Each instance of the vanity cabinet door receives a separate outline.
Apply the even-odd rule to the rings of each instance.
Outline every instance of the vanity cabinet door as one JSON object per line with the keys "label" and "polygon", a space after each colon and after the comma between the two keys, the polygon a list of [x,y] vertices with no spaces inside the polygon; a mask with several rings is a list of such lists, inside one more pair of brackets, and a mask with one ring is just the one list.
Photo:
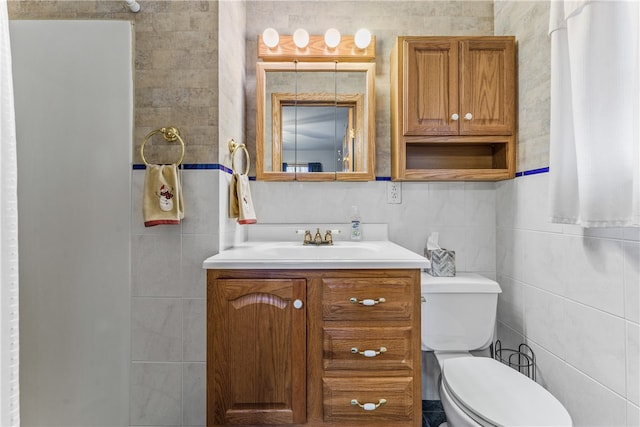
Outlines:
{"label": "vanity cabinet door", "polygon": [[515,44],[511,39],[479,38],[466,40],[460,43],[461,54],[460,79],[460,108],[459,119],[461,135],[512,135],[515,131]]}
{"label": "vanity cabinet door", "polygon": [[207,389],[209,395],[207,399],[208,423],[214,425],[301,424],[306,422],[306,279],[226,279],[218,278],[209,282],[208,297]]}
{"label": "vanity cabinet door", "polygon": [[403,132],[404,136],[437,135],[458,135],[458,121],[450,119],[455,114],[459,114],[458,99],[458,44],[457,40],[440,39],[432,40],[417,40],[404,43],[403,47],[406,60],[404,75],[405,80],[403,99],[404,99]]}

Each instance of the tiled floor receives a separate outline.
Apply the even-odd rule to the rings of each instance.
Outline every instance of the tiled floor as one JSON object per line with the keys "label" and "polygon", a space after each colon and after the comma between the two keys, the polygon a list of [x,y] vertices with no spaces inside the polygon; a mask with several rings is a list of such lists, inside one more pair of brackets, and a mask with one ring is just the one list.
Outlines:
{"label": "tiled floor", "polygon": [[446,421],[445,414],[441,402],[438,400],[422,400],[422,406],[423,418],[422,427],[438,427],[442,423]]}

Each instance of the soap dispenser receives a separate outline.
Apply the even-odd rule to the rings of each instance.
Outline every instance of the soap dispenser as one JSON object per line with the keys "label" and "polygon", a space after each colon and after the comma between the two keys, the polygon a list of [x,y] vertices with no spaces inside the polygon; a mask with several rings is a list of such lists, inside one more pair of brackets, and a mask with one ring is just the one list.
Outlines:
{"label": "soap dispenser", "polygon": [[351,240],[362,240],[361,220],[357,206],[352,206],[350,219],[351,223],[350,236]]}

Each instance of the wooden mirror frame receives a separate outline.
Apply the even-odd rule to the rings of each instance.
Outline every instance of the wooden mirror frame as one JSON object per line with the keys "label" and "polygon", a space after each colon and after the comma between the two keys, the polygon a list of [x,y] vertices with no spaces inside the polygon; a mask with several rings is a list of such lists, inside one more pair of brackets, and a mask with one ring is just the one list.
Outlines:
{"label": "wooden mirror frame", "polygon": [[[367,63],[347,62],[343,63],[321,62],[258,62],[256,66],[256,171],[256,179],[267,181],[334,181],[370,181],[375,180],[375,63]],[[363,130],[362,161],[366,166],[366,170],[361,172],[299,172],[265,171],[264,166],[265,144],[267,139],[265,135],[266,111],[266,73],[270,71],[287,71],[311,72],[315,71],[326,72],[344,72],[359,71],[365,73],[366,83],[366,95],[361,103],[366,114],[362,113],[367,132]],[[272,128],[279,127],[280,123],[276,121],[277,117],[271,117]],[[272,154],[275,148],[274,140],[272,138]]]}

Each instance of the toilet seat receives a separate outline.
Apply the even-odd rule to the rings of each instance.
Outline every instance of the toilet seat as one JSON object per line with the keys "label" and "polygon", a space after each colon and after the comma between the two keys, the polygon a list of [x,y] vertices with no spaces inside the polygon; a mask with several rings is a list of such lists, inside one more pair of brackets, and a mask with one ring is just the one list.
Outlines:
{"label": "toilet seat", "polygon": [[481,425],[508,426],[572,426],[571,417],[559,401],[539,384],[513,369],[493,359],[485,357],[462,357],[444,360],[442,370],[442,384],[462,411]]}

